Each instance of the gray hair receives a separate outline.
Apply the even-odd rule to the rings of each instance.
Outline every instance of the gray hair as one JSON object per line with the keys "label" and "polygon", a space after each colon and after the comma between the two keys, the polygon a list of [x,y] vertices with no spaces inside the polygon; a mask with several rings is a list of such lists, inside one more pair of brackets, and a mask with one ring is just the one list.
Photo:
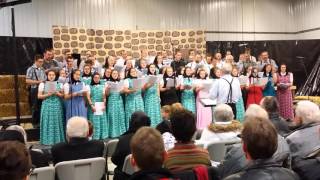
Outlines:
{"label": "gray hair", "polygon": [[225,104],[220,104],[216,106],[214,110],[213,115],[215,122],[229,122],[233,120],[234,116],[232,109],[229,105]]}
{"label": "gray hair", "polygon": [[265,109],[264,109],[260,106],[256,104],[251,104],[247,109],[245,113],[245,117],[257,117],[262,118],[269,119],[269,118],[268,114]]}
{"label": "gray hair", "polygon": [[224,74],[231,74],[232,70],[232,65],[229,63],[225,63],[222,68]]}
{"label": "gray hair", "polygon": [[310,101],[304,100],[306,101],[302,101],[298,102],[295,110],[296,114],[296,117],[298,117],[302,119],[302,123],[305,124],[315,122],[320,122],[320,113],[319,106],[316,104]]}
{"label": "gray hair", "polygon": [[12,125],[8,127],[7,126],[6,130],[12,130],[17,131],[22,134],[22,135],[24,138],[24,142],[27,143],[27,136],[26,132],[23,127],[22,127],[18,125]]}
{"label": "gray hair", "polygon": [[87,137],[89,131],[89,127],[87,119],[86,119],[82,117],[75,116],[75,117],[70,118],[67,123],[66,129],[66,133],[69,138],[76,137]]}

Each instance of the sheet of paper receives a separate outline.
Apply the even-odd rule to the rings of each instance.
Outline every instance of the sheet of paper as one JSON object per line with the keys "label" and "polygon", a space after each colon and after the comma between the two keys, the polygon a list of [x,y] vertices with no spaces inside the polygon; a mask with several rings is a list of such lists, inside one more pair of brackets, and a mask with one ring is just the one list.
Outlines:
{"label": "sheet of paper", "polygon": [[174,82],[175,80],[171,78],[167,78],[167,80],[166,87],[171,88],[171,87],[175,87],[175,83]]}
{"label": "sheet of paper", "polygon": [[123,72],[125,70],[125,66],[120,64],[116,64],[114,67],[115,70],[119,72]]}
{"label": "sheet of paper", "polygon": [[214,100],[209,98],[204,98],[200,99],[200,102],[205,106],[215,106],[217,104],[217,100],[215,98]]}
{"label": "sheet of paper", "polygon": [[249,79],[248,76],[241,76],[237,79],[239,79],[240,85],[247,85],[248,79]]}
{"label": "sheet of paper", "polygon": [[56,85],[56,81],[46,81],[46,83],[45,84],[48,92],[52,93],[57,91]]}
{"label": "sheet of paper", "polygon": [[111,81],[107,82],[108,87],[111,93],[112,92],[119,92],[123,89],[124,83],[123,81],[117,82],[109,82]]}
{"label": "sheet of paper", "polygon": [[163,61],[163,65],[167,67],[171,65],[172,60],[170,59],[166,59],[164,60]]}
{"label": "sheet of paper", "polygon": [[158,76],[150,75],[148,77],[148,83],[153,85],[154,84],[159,81],[157,80],[159,79]]}
{"label": "sheet of paper", "polygon": [[145,78],[140,78],[136,79],[133,79],[132,82],[132,89],[139,90],[144,86],[145,82]]}
{"label": "sheet of paper", "polygon": [[214,82],[215,81],[210,80],[206,80],[202,82],[203,91],[209,92]]}
{"label": "sheet of paper", "polygon": [[103,111],[104,107],[105,107],[104,102],[95,102],[94,106],[96,111],[95,110],[94,115],[103,115]]}
{"label": "sheet of paper", "polygon": [[265,72],[258,72],[258,77],[262,78],[264,73]]}
{"label": "sheet of paper", "polygon": [[147,63],[149,65],[154,63],[155,57],[156,56],[148,56]]}
{"label": "sheet of paper", "polygon": [[258,84],[261,86],[265,86],[268,82],[268,77],[263,77],[265,78],[259,78]]}

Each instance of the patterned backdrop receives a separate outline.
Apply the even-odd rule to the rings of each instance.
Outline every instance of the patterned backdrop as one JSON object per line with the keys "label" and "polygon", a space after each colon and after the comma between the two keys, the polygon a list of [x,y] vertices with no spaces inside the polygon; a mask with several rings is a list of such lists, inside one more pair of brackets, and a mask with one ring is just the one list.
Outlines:
{"label": "patterned backdrop", "polygon": [[66,50],[70,50],[74,53],[79,53],[84,55],[87,50],[92,51],[100,62],[103,62],[106,56],[111,55],[119,55],[121,50],[125,50],[135,58],[139,58],[141,49],[146,49],[150,52],[160,52],[163,50],[167,50],[169,54],[171,53],[173,48],[184,49],[196,49],[200,54],[205,53],[206,49],[206,43],[204,30],[172,30],[168,31],[148,30],[108,30],[96,29],[74,28],[63,26],[53,26],[53,47],[55,51],[55,55],[60,56]]}

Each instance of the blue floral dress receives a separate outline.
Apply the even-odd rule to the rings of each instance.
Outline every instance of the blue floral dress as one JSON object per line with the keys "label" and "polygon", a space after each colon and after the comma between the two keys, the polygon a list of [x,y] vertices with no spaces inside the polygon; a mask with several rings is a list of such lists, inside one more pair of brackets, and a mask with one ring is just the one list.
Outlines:
{"label": "blue floral dress", "polygon": [[[66,121],[72,117],[74,116],[78,116],[82,117],[87,118],[87,109],[85,104],[85,100],[83,96],[75,96],[77,97],[73,97],[65,102],[66,106]],[[69,84],[69,93],[71,94],[75,92],[78,92],[85,89],[85,87],[84,83],[80,82],[76,82],[78,83]]]}
{"label": "blue floral dress", "polygon": [[[52,145],[57,143],[62,142],[65,140],[64,129],[64,119],[63,102],[61,98],[55,95],[53,95],[43,100],[41,108],[40,123],[40,143],[46,145]],[[46,94],[48,93],[48,87],[45,82],[43,91],[45,95]],[[61,84],[57,83],[56,82],[56,87],[57,91],[61,91]]]}
{"label": "blue floral dress", "polygon": [[151,126],[154,127],[158,125],[161,121],[162,120],[161,116],[160,107],[160,98],[158,94],[158,85],[156,82],[154,85],[147,89],[144,93],[144,110],[147,115],[151,118]]}
{"label": "blue floral dress", "polygon": [[[125,109],[126,125],[126,129],[130,128],[129,127],[129,122],[131,118],[131,116],[134,112],[139,111],[144,111],[144,105],[142,97],[142,93],[141,90],[137,90],[136,92],[128,94],[125,97]],[[132,79],[127,79],[128,81],[129,89],[133,88],[132,87]]]}
{"label": "blue floral dress", "polygon": [[[92,122],[94,128],[93,133],[93,139],[99,140],[104,139],[106,139],[108,136],[108,127],[107,118],[105,110],[104,110],[102,115],[94,115],[94,113],[92,110],[91,106],[89,106],[88,111],[88,120]],[[105,87],[104,85],[99,84],[97,85],[90,86],[90,97],[93,105],[95,105],[96,102],[103,102],[104,97],[104,93]]]}
{"label": "blue floral dress", "polygon": [[263,91],[263,96],[276,96],[276,92],[275,90],[272,76],[268,76],[268,81]]}
{"label": "blue floral dress", "polygon": [[[193,89],[187,90],[186,89],[182,91],[181,96],[181,102],[184,107],[185,108],[190,111],[194,113],[195,115],[196,111],[195,102],[195,97]],[[185,85],[192,86],[193,82],[194,81],[190,78],[184,78],[183,81],[183,85]]]}

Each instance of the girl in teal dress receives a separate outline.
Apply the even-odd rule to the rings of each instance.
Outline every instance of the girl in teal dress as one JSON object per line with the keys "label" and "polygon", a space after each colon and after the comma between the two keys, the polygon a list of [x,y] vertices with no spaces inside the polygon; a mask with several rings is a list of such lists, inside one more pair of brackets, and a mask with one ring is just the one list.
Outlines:
{"label": "girl in teal dress", "polygon": [[62,89],[61,84],[55,81],[56,75],[53,70],[48,70],[48,78],[46,83],[42,83],[39,85],[38,98],[43,100],[41,108],[40,121],[40,143],[44,145],[52,145],[61,142],[65,140],[63,124],[64,120],[63,102],[62,100],[63,94],[61,91]]}
{"label": "girl in teal dress", "polygon": [[[124,105],[123,100],[121,96],[122,90],[120,91],[121,92],[110,89],[109,85],[107,85],[107,93],[108,97],[107,102],[107,107],[106,115],[109,127],[109,137],[113,138],[119,136],[125,132],[126,132],[125,116]],[[120,82],[119,74],[117,70],[112,70],[111,73],[111,77],[109,83],[119,84],[124,82]]]}
{"label": "girl in teal dress", "polygon": [[274,80],[272,70],[272,65],[270,64],[266,64],[263,68],[263,77],[267,77],[268,79],[268,81],[264,89],[263,90],[263,96],[276,96],[276,92],[274,86]]}
{"label": "girl in teal dress", "polygon": [[195,100],[194,89],[193,85],[192,70],[190,67],[186,67],[184,71],[183,77],[183,81],[181,83],[180,90],[182,91],[181,96],[181,102],[184,107],[185,108],[195,114],[196,113]]}
{"label": "girl in teal dress", "polygon": [[[243,99],[241,96],[238,101],[236,103],[236,120],[240,121],[242,123],[244,119],[244,116],[245,112]],[[232,72],[231,76],[232,75],[234,77],[238,77],[239,75],[239,73],[237,67],[233,67]]]}
{"label": "girl in teal dress", "polygon": [[92,78],[91,68],[90,65],[84,65],[83,69],[83,73],[81,78],[80,80],[86,84],[84,85],[88,85],[89,86],[91,84]]}
{"label": "girl in teal dress", "polygon": [[111,73],[112,70],[110,69],[105,69],[104,72],[104,74],[100,80],[101,83],[104,84],[108,81],[110,81]]}
{"label": "girl in teal dress", "polygon": [[[99,140],[106,139],[108,136],[108,125],[106,115],[105,106],[106,102],[105,89],[105,85],[101,83],[100,82],[100,76],[98,73],[94,73],[90,87],[89,93],[87,93],[87,97],[89,105],[88,110],[88,120],[92,122],[94,128],[93,133],[93,139]],[[95,112],[97,111],[101,111],[103,112],[96,115]],[[102,105],[104,107],[98,107]]]}
{"label": "girl in teal dress", "polygon": [[[144,110],[147,115],[151,118],[151,126],[154,127],[158,125],[161,121],[160,101],[159,90],[159,83],[157,80],[154,84],[146,83],[143,89],[144,89]],[[151,64],[148,66],[148,70],[147,74],[150,76],[155,76],[157,75],[156,70],[157,70],[155,64]]]}
{"label": "girl in teal dress", "polygon": [[129,127],[129,123],[132,113],[136,112],[137,111],[144,111],[144,104],[143,102],[141,89],[136,89],[138,90],[133,89],[133,79],[137,79],[137,70],[134,68],[129,69],[127,77],[127,78],[124,83],[124,91],[126,95],[125,98],[125,108],[126,126],[127,130]]}

